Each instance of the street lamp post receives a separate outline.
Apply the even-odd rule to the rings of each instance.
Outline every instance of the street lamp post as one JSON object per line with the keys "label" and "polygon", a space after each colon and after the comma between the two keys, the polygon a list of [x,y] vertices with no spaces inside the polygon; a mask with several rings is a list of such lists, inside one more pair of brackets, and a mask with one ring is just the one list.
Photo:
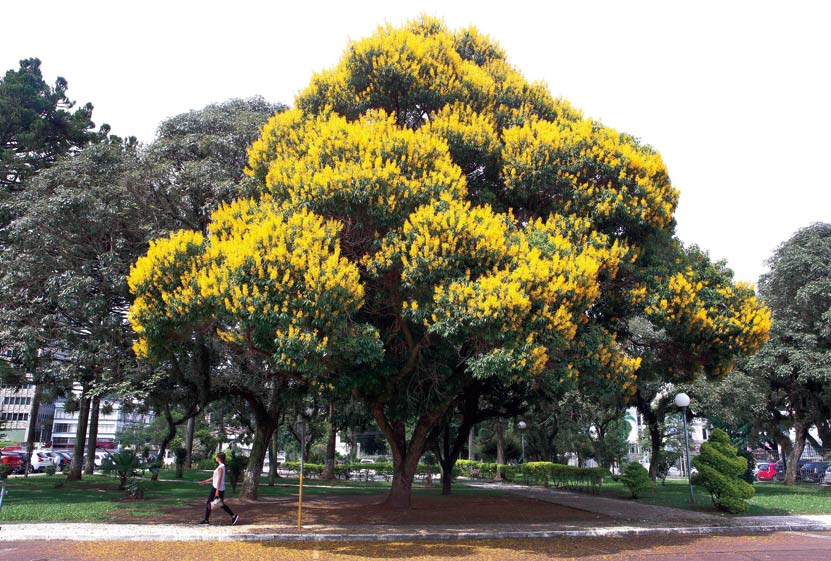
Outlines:
{"label": "street lamp post", "polygon": [[686,409],[690,403],[690,399],[688,395],[682,392],[676,395],[674,400],[677,407],[681,408],[682,415],[685,445],[686,468],[689,486],[690,504],[694,505],[695,501],[691,479],[690,457],[686,416]]}
{"label": "street lamp post", "polygon": [[521,436],[521,463],[525,464],[525,449],[524,436],[524,432],[527,427],[527,425],[524,421],[520,421],[517,423],[517,427],[520,432]]}

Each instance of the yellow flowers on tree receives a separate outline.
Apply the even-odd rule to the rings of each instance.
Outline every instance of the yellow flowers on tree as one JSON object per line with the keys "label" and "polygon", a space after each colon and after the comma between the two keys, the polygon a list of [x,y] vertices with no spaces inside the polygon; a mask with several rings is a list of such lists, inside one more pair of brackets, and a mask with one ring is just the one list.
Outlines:
{"label": "yellow flowers on tree", "polygon": [[376,331],[350,321],[364,301],[357,266],[340,255],[338,236],[341,226],[305,210],[294,212],[282,211],[265,196],[259,202],[243,199],[221,207],[213,214],[208,237],[193,231],[180,231],[153,243],[147,254],[136,262],[128,280],[136,299],[130,311],[130,321],[139,337],[135,348],[138,355],[145,358],[171,356],[182,338],[190,338],[194,332],[214,335],[223,342],[249,381],[231,382],[232,391],[247,399],[258,425],[242,494],[256,499],[256,480],[262,468],[266,447],[276,426],[282,394],[290,384],[325,383],[339,359],[338,346],[350,347],[349,363],[370,362],[381,354]]}
{"label": "yellow flowers on tree", "polygon": [[[634,394],[641,358],[628,349],[628,318],[648,315],[665,331],[695,346],[690,354],[707,354],[709,363],[728,364],[733,353],[751,351],[763,335],[764,322],[749,330],[759,308],[744,290],[726,283],[705,286],[675,263],[680,251],[666,252],[678,195],[658,154],[632,137],[585,118],[565,101],[553,99],[544,84],[529,83],[508,63],[503,49],[473,29],[451,32],[438,20],[423,17],[400,28],[385,26],[366,39],[350,43],[338,65],[313,77],[310,86],[297,97],[295,109],[273,116],[249,151],[248,179],[259,188],[259,196],[224,206],[214,214],[207,236],[181,232],[155,244],[135,267],[130,281],[137,298],[130,318],[140,336],[136,352],[148,357],[195,329],[217,337],[265,375],[262,380],[285,379],[310,387],[318,382],[364,399],[390,446],[395,464],[389,505],[407,509],[416,467],[432,432],[472,382],[489,381],[491,388],[567,384],[583,379],[626,397]],[[683,278],[695,289],[690,307]],[[682,330],[703,311],[704,320]],[[654,293],[668,294],[655,303]]]}
{"label": "yellow flowers on tree", "polygon": [[350,45],[339,65],[314,77],[309,88],[298,97],[296,109],[274,117],[250,151],[249,173],[266,195],[287,209],[306,208],[342,223],[341,244],[344,256],[361,266],[366,302],[359,315],[377,327],[384,345],[384,363],[379,369],[339,375],[368,405],[391,446],[395,466],[390,505],[407,508],[414,471],[430,432],[470,379],[500,379],[505,384],[530,382],[545,375],[558,380],[578,376],[577,343],[586,331],[607,344],[590,350],[600,362],[617,367],[615,378],[632,388],[637,359],[627,357],[612,333],[597,325],[590,311],[598,307],[607,283],[616,277],[622,261],[637,258],[629,237],[668,226],[677,198],[658,155],[629,138],[585,119],[565,102],[553,99],[542,84],[530,84],[507,63],[503,50],[473,29],[452,33],[439,21],[423,18],[402,28],[382,27],[374,36]]}

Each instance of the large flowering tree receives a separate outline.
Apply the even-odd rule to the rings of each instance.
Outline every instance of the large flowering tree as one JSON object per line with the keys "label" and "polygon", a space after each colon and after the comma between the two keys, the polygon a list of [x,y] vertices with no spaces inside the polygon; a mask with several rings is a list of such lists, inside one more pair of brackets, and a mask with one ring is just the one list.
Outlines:
{"label": "large flowering tree", "polygon": [[[316,377],[328,387],[352,392],[366,402],[391,446],[395,468],[389,504],[406,508],[415,471],[430,434],[471,379],[529,388],[587,381],[623,395],[633,395],[640,358],[628,355],[619,340],[631,315],[650,314],[673,326],[687,316],[648,298],[655,290],[678,291],[669,281],[679,267],[670,265],[664,275],[654,275],[661,240],[671,239],[677,195],[659,155],[633,138],[586,119],[565,101],[553,99],[544,85],[529,83],[508,63],[504,51],[473,29],[451,32],[439,21],[424,17],[401,28],[382,27],[370,38],[350,44],[338,65],[315,76],[292,110],[273,117],[249,152],[248,176],[260,189],[259,197],[218,212],[209,238],[193,238],[162,259],[137,266],[137,292],[152,294],[170,278],[183,287],[154,297],[146,318],[138,306],[131,317],[149,345],[170,322],[170,313],[207,324],[228,344],[256,348],[275,368],[304,382]],[[300,267],[278,265],[276,274],[255,275],[272,257],[277,239],[257,234],[264,216],[286,225],[298,220],[327,239],[327,251]],[[749,342],[728,345],[753,348],[753,322],[729,334]],[[693,323],[689,337],[707,339],[703,324]],[[346,333],[364,333],[367,342],[357,345]],[[721,309],[731,314],[735,303],[724,297]],[[704,290],[693,283],[692,303]],[[253,226],[227,228],[231,220]]]}

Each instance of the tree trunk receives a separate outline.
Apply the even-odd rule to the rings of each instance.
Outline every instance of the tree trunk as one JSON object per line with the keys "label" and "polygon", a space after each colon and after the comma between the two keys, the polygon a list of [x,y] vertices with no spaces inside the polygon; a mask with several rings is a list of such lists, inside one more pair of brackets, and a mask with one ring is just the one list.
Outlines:
{"label": "tree trunk", "polygon": [[26,444],[27,456],[30,459],[26,463],[24,470],[24,477],[28,477],[31,465],[31,459],[34,452],[34,439],[37,428],[37,420],[39,413],[39,408],[42,397],[43,390],[41,385],[34,385],[34,394],[32,400],[32,406],[28,426],[28,431]]}
{"label": "tree trunk", "polygon": [[186,454],[184,467],[188,469],[192,469],[192,453],[194,440],[195,426],[195,417],[192,417],[187,421],[185,442]]}
{"label": "tree trunk", "polygon": [[278,472],[277,457],[279,453],[279,420],[275,422],[275,429],[271,440],[270,449],[273,453],[270,459],[269,478],[269,486],[274,487],[275,479],[280,477]]}
{"label": "tree trunk", "polygon": [[355,463],[357,460],[357,433],[355,427],[350,428],[351,435],[350,448],[350,463]]}
{"label": "tree trunk", "polygon": [[497,467],[494,479],[500,481],[505,480],[500,466],[504,465],[504,427],[502,419],[496,419],[496,425],[495,425],[497,441],[497,452],[496,459]]}
{"label": "tree trunk", "polygon": [[253,500],[257,500],[260,475],[261,475],[266,451],[274,433],[277,423],[271,418],[257,419],[252,446],[247,465],[244,473],[242,486],[240,492],[240,497],[246,499]]}
{"label": "tree trunk", "polygon": [[100,411],[100,397],[96,395],[91,402],[88,440],[87,444],[88,456],[84,470],[84,474],[89,475],[93,474],[95,467],[95,452],[97,448],[97,440]]}
{"label": "tree trunk", "polygon": [[275,482],[276,464],[275,466],[276,456],[276,444],[273,435],[268,447],[269,468],[268,481],[268,486],[273,487]]}
{"label": "tree trunk", "polygon": [[80,398],[80,409],[78,413],[78,424],[76,430],[74,449],[67,480],[81,480],[82,474],[83,461],[88,418],[90,406],[90,400],[87,396],[88,389],[84,385]]}
{"label": "tree trunk", "polygon": [[[165,403],[164,416],[167,423],[167,432],[160,443],[159,453],[156,462],[160,463],[162,462],[169,444],[176,436],[176,423],[173,418],[169,403]],[[160,473],[160,469],[152,469],[151,481],[157,481]]]}
{"label": "tree trunk", "polygon": [[475,458],[474,450],[475,438],[475,426],[471,426],[468,435],[468,460],[472,462]]}
{"label": "tree trunk", "polygon": [[329,410],[327,422],[328,429],[325,466],[321,478],[324,480],[334,480],[335,478],[336,439],[335,410],[334,400],[329,402]]}
{"label": "tree trunk", "polygon": [[809,425],[801,423],[794,423],[795,441],[788,455],[784,483],[786,485],[792,486],[796,485],[798,470],[798,463],[801,458],[806,442]]}
{"label": "tree trunk", "polygon": [[373,416],[384,434],[390,446],[393,457],[393,478],[389,495],[385,501],[386,505],[394,509],[405,510],[411,508],[411,491],[414,478],[418,467],[418,463],[425,449],[430,432],[444,413],[444,410],[425,415],[419,418],[408,441],[405,423],[399,420],[389,421],[386,417],[383,403],[374,403],[371,408]]}
{"label": "tree trunk", "polygon": [[650,478],[653,482],[657,480],[657,473],[663,441],[663,434],[660,428],[660,424],[657,416],[647,404],[641,411],[645,423],[648,428],[650,437],[650,461],[649,474]]}

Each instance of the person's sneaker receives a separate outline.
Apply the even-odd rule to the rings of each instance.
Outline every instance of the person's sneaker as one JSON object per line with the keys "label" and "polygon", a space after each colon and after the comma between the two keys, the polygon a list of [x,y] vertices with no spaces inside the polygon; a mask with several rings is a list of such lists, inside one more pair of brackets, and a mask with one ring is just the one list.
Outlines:
{"label": "person's sneaker", "polygon": [[205,519],[197,523],[197,525],[208,525],[211,523],[207,520]]}
{"label": "person's sneaker", "polygon": [[232,518],[231,524],[234,525],[238,522],[239,518],[239,515],[234,515]]}

